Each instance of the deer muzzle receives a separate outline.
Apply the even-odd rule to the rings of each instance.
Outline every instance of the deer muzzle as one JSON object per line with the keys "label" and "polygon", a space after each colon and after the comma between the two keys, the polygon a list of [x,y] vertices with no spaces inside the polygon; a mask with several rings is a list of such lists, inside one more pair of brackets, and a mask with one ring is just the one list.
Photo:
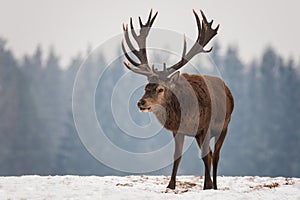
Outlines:
{"label": "deer muzzle", "polygon": [[147,106],[147,102],[143,99],[140,99],[137,104],[137,106],[140,110],[140,112],[150,112],[151,106]]}

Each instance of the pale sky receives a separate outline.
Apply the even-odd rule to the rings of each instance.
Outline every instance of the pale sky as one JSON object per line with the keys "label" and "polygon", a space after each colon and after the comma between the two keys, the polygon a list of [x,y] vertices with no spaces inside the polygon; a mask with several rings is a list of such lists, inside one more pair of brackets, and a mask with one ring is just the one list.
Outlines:
{"label": "pale sky", "polygon": [[88,45],[96,46],[116,35],[122,33],[121,25],[128,22],[130,16],[134,17],[141,16],[145,19],[151,7],[155,11],[159,11],[159,15],[155,22],[154,27],[172,30],[181,33],[186,33],[188,37],[195,38],[197,33],[195,20],[191,9],[203,9],[209,19],[213,19],[221,25],[217,39],[223,47],[232,44],[238,47],[241,59],[248,61],[252,58],[260,55],[267,45],[271,45],[285,58],[294,57],[298,62],[300,57],[300,48],[299,44],[300,28],[299,24],[300,14],[300,2],[296,0],[275,1],[271,0],[253,0],[249,1],[233,0],[220,1],[214,0],[193,0],[177,1],[149,0],[132,0],[122,1],[110,0],[106,1],[86,0],[23,0],[0,0],[0,36],[8,40],[8,46],[19,58],[26,53],[32,54],[39,43],[46,54],[50,46],[54,46],[55,51],[59,54],[63,63],[67,63],[71,57],[86,50]]}

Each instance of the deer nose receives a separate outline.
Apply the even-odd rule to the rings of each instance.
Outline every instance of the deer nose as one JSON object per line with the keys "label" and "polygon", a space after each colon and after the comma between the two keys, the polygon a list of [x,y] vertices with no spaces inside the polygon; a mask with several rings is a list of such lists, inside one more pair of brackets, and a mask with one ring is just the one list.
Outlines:
{"label": "deer nose", "polygon": [[142,106],[146,103],[144,99],[142,99],[138,101],[137,106],[140,107]]}

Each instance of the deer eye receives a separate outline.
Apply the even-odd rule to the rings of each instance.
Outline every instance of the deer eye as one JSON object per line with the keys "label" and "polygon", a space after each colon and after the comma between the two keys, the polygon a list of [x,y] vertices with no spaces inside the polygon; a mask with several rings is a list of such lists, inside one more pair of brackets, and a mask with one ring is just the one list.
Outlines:
{"label": "deer eye", "polygon": [[160,93],[164,91],[164,89],[160,88],[158,91],[158,93]]}

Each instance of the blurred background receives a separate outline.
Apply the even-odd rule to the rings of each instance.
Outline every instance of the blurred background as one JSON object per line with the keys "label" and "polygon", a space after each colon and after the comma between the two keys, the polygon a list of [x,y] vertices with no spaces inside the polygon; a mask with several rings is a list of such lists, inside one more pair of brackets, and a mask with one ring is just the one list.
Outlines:
{"label": "blurred background", "polygon": [[[92,157],[81,143],[75,128],[72,113],[72,88],[77,71],[84,59],[95,47],[121,32],[122,23],[128,23],[129,17],[141,16],[145,19],[151,7],[160,14],[153,26],[184,33],[191,38],[196,38],[197,31],[191,9],[203,9],[209,19],[213,18],[221,27],[218,35],[211,46],[215,48],[210,55],[220,71],[223,78],[231,90],[235,99],[235,108],[227,137],[221,152],[219,175],[300,176],[300,88],[300,50],[299,41],[300,29],[297,21],[300,15],[297,10],[299,2],[292,0],[276,2],[270,0],[245,2],[229,0],[223,3],[215,0],[205,1],[186,1],[169,3],[156,0],[143,2],[135,0],[131,1],[60,1],[56,0],[48,1],[31,0],[25,1],[9,0],[0,0],[0,171],[0,175],[18,175],[29,174],[52,175],[74,174],[83,175],[125,175],[126,173],[109,168]],[[123,57],[108,64],[102,54],[88,64],[93,68],[104,67],[109,64],[111,69],[106,72],[106,78],[100,83],[109,89],[106,94],[96,92],[96,111],[106,131],[112,133],[110,137],[112,141],[120,141],[134,151],[146,147],[124,134],[116,125],[111,114],[104,117],[100,114],[109,112],[111,91],[119,78],[126,71],[122,65]],[[194,143],[183,157],[178,174],[203,174],[203,165],[198,156],[198,148]],[[164,135],[156,141],[160,144],[173,138],[170,133],[165,131]],[[163,169],[150,173],[169,175],[171,171],[171,165]],[[132,118],[139,118],[140,114],[136,112]],[[86,91],[90,88],[87,76]],[[148,145],[155,145],[155,140]],[[117,48],[116,54],[121,51]]]}

